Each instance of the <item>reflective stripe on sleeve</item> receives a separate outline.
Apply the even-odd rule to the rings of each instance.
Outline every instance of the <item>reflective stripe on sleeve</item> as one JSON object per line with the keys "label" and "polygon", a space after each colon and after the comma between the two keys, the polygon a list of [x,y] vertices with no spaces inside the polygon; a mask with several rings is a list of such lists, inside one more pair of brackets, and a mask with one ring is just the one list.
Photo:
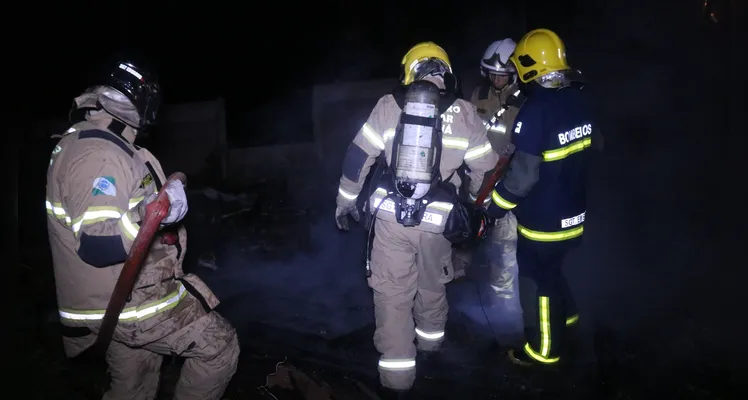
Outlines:
{"label": "reflective stripe on sleeve", "polygon": [[72,227],[73,232],[77,234],[83,225],[89,225],[109,219],[118,219],[122,217],[122,212],[119,208],[107,206],[93,206],[95,207],[90,207],[79,217],[73,220]]}
{"label": "reflective stripe on sleeve", "polygon": [[365,123],[362,128],[363,136],[375,147],[380,150],[384,150],[385,146],[383,140],[379,134],[367,123]]}
{"label": "reflective stripe on sleeve", "polygon": [[418,328],[415,328],[415,331],[418,336],[423,339],[431,341],[434,341],[442,339],[445,335],[445,333],[443,330],[430,332],[426,332]]}
{"label": "reflective stripe on sleeve", "polygon": [[500,196],[498,192],[494,189],[491,193],[491,197],[494,203],[499,207],[506,210],[510,210],[516,207],[518,205],[516,204],[511,202]]}
{"label": "reflective stripe on sleeve", "polygon": [[482,145],[471,149],[466,152],[464,158],[465,161],[476,159],[488,154],[492,151],[491,143],[487,141]]}
{"label": "reflective stripe on sleeve", "polygon": [[342,187],[339,187],[338,191],[340,195],[346,199],[351,200],[356,200],[358,196],[359,195],[355,194],[345,191]]}

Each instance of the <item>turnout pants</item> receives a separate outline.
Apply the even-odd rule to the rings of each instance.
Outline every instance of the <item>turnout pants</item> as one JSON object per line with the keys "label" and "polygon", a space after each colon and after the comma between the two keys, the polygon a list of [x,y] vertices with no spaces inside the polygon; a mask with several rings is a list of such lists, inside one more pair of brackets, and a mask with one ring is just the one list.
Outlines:
{"label": "turnout pants", "polygon": [[[502,218],[497,220],[492,230],[489,241],[486,245],[486,254],[490,269],[490,286],[498,297],[504,299],[514,299],[517,287],[517,258],[516,254],[517,240],[517,219],[510,211]],[[472,248],[454,248],[453,262],[455,279],[465,275],[467,267],[471,264],[473,257]]]}
{"label": "turnout pants", "polygon": [[371,276],[367,282],[373,291],[376,327],[374,335],[374,345],[381,354],[378,366],[381,384],[386,387],[397,390],[407,390],[412,386],[416,376],[416,350],[437,351],[444,338],[448,309],[445,284],[453,278],[451,243],[440,234],[426,232],[410,227],[405,227],[397,223],[376,219],[375,224],[375,234],[371,256]]}
{"label": "turnout pants", "polygon": [[509,212],[503,218],[497,219],[491,235],[487,250],[488,260],[491,270],[491,287],[499,298],[508,299],[514,298],[517,284],[517,220],[513,213]]}
{"label": "turnout pants", "polygon": [[[113,340],[110,345],[106,357],[111,377],[111,387],[103,396],[103,400],[155,400],[158,390],[162,355],[175,355],[186,357],[174,394],[174,400],[216,400],[220,399],[237,368],[239,345],[237,335],[232,325],[215,311],[211,311],[193,322],[160,339],[139,348],[134,348]],[[195,301],[195,307],[201,307],[199,302]]]}
{"label": "turnout pants", "polygon": [[524,351],[533,361],[544,364],[553,364],[559,361],[565,344],[567,327],[577,322],[578,317],[575,302],[562,270],[563,261],[570,250],[579,245],[580,238],[557,242],[540,242],[531,240],[519,235],[517,246],[517,257],[519,269],[519,287],[521,305],[524,315],[525,334],[526,340]]}

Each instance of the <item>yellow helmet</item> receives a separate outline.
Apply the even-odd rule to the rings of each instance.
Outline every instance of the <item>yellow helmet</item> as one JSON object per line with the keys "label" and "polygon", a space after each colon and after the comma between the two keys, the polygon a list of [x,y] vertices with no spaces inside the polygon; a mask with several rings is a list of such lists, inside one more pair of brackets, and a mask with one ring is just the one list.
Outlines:
{"label": "yellow helmet", "polygon": [[547,29],[536,29],[529,32],[522,37],[518,43],[515,50],[510,59],[514,64],[518,72],[518,76],[523,83],[526,83],[556,71],[566,70],[570,68],[566,59],[566,51],[564,43],[556,33]]}
{"label": "yellow helmet", "polygon": [[[422,67],[427,64],[435,65],[442,68],[447,72],[452,73],[451,64],[447,54],[445,50],[433,42],[421,42],[412,47],[405,55],[401,61],[402,73],[402,84],[407,85],[413,82],[417,76],[421,76],[432,71],[425,71]],[[434,61],[437,63],[426,63],[426,61]]]}

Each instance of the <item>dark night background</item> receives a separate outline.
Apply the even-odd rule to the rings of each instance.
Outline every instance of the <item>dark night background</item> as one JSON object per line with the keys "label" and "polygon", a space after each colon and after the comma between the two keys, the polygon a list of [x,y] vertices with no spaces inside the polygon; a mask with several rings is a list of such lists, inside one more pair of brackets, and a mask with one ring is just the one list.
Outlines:
{"label": "dark night background", "polygon": [[[37,377],[39,391],[61,390],[58,398],[99,398],[93,380],[75,371],[97,371],[62,359],[61,342],[48,315],[55,312],[54,293],[43,209],[44,183],[52,133],[31,127],[50,121],[64,121],[73,98],[93,82],[105,59],[118,53],[146,60],[158,69],[167,106],[224,98],[227,142],[231,153],[252,147],[273,154],[271,148],[324,141],[320,155],[301,153],[304,174],[285,173],[290,155],[228,170],[228,178],[212,181],[215,172],[195,175],[193,187],[258,194],[262,210],[238,225],[203,228],[196,216],[210,213],[191,200],[191,261],[204,253],[215,252],[220,268],[209,272],[195,269],[224,300],[222,310],[242,334],[242,366],[225,398],[250,398],[282,357],[313,368],[343,359],[349,362],[334,372],[371,377],[370,294],[359,272],[361,236],[337,234],[331,218],[343,151],[380,95],[331,104],[317,115],[315,85],[339,85],[341,94],[350,82],[397,78],[402,55],[417,42],[431,40],[446,48],[467,97],[479,79],[478,62],[486,46],[507,36],[518,40],[526,30],[543,27],[555,30],[566,43],[570,62],[590,79],[589,90],[596,99],[606,141],[604,151],[593,156],[585,249],[569,259],[569,279],[587,319],[584,332],[588,353],[594,353],[599,393],[591,398],[743,398],[745,339],[742,305],[746,273],[743,197],[745,132],[744,40],[744,2],[733,0],[710,1],[688,0],[677,2],[607,0],[521,1],[193,3],[183,2],[76,2],[74,6],[44,6],[45,13],[38,13],[12,66],[22,69],[5,84],[23,83],[9,129],[20,137],[20,148],[5,148],[18,158],[17,215],[20,265],[7,280],[10,299],[34,298],[19,309],[20,371]],[[473,274],[468,281],[449,285],[451,306],[449,330],[464,333],[466,353],[487,352],[491,341],[478,334],[486,329],[470,315],[478,303]],[[278,256],[245,254],[235,244],[243,225],[270,224],[266,231],[277,229],[283,220]],[[460,379],[437,373],[444,387],[496,388],[494,371],[504,370],[484,360],[456,366],[485,378]],[[320,335],[272,327],[268,316],[295,313]],[[183,139],[159,134],[159,126],[147,143],[157,157],[174,157],[170,144]],[[283,243],[294,242],[300,231],[313,250],[283,248]],[[306,306],[300,305],[328,290],[341,295]],[[342,302],[361,305],[363,312],[336,313]],[[329,313],[343,319],[328,326],[314,318]],[[280,284],[299,287],[295,295],[273,293]],[[251,354],[270,354],[278,358],[256,364]],[[254,177],[243,185],[229,178],[239,175]],[[475,388],[474,399],[486,395]]]}

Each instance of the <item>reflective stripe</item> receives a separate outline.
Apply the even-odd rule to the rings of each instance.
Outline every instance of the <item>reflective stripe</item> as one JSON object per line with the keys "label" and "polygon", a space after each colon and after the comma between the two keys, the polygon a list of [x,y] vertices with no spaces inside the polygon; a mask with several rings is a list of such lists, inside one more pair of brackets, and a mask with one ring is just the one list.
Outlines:
{"label": "reflective stripe", "polygon": [[470,160],[479,158],[491,152],[492,148],[491,144],[487,141],[482,145],[474,148],[467,151],[464,157],[464,160]]}
{"label": "reflective stripe", "polygon": [[143,199],[144,201],[144,196],[142,196],[138,197],[129,199],[128,205],[128,209],[132,209],[138,205]]}
{"label": "reflective stripe", "polygon": [[524,350],[529,356],[538,361],[544,363],[552,363],[557,362],[560,358],[549,358],[551,346],[551,336],[550,309],[549,298],[546,296],[539,296],[539,310],[540,345],[540,353],[535,352],[529,343],[526,343]]}
{"label": "reflective stripe", "polygon": [[504,133],[506,132],[506,128],[503,124],[499,124],[499,125],[489,127],[489,131],[499,133]]}
{"label": "reflective stripe", "polygon": [[426,340],[429,340],[433,341],[441,339],[445,336],[445,332],[442,330],[443,331],[427,332],[423,331],[418,328],[415,328],[415,331],[418,336]]}
{"label": "reflective stripe", "polygon": [[139,225],[132,222],[129,219],[128,213],[124,213],[120,219],[118,223],[119,227],[122,232],[129,240],[134,241],[139,231]]}
{"label": "reflective stripe", "polygon": [[436,202],[432,202],[427,205],[427,208],[430,207],[440,210],[444,211],[449,212],[453,209],[454,205],[452,203],[435,201]]}
{"label": "reflective stripe", "polygon": [[[382,203],[382,199],[373,195],[372,205],[376,210],[377,206],[381,211],[386,211],[394,214],[395,210],[395,204],[392,199],[388,199]],[[444,220],[444,216],[438,213],[425,211],[421,222],[424,222],[439,226],[442,226]],[[446,211],[447,205],[452,206],[452,204],[440,202],[435,202],[427,205],[427,210],[431,207],[436,209],[440,209]],[[383,191],[385,190],[380,188],[375,193],[380,193],[380,189]]]}
{"label": "reflective stripe", "polygon": [[380,359],[378,364],[380,368],[391,370],[407,370],[415,368],[416,364],[416,360],[412,358],[407,359]]}
{"label": "reflective stripe", "polygon": [[565,158],[570,155],[576,153],[585,149],[591,147],[591,139],[592,138],[588,137],[581,140],[566,146],[557,149],[545,151],[542,153],[544,161],[548,162],[552,161],[556,161]]}
{"label": "reflective stripe", "polygon": [[383,140],[385,141],[389,140],[394,139],[395,134],[395,130],[393,129],[388,129],[384,132],[383,136]]}
{"label": "reflective stripe", "polygon": [[462,150],[466,150],[469,145],[469,140],[465,139],[450,137],[442,137],[442,143],[443,147],[457,149]]}
{"label": "reflective stripe", "polygon": [[74,233],[76,233],[81,229],[82,225],[88,225],[110,219],[118,219],[122,217],[122,213],[121,210],[115,207],[105,206],[93,206],[95,207],[90,207],[85,211],[83,215],[73,220],[73,224],[72,228]]}
{"label": "reflective stripe", "polygon": [[338,192],[345,198],[349,200],[356,200],[358,196],[357,194],[353,194],[346,191],[340,187],[339,188]]}
{"label": "reflective stripe", "polygon": [[518,205],[505,199],[501,196],[498,193],[494,188],[491,193],[491,197],[494,203],[501,208],[506,210],[510,210],[516,207]]}
{"label": "reflective stripe", "polygon": [[560,359],[560,357],[551,358],[547,358],[542,356],[534,351],[531,347],[529,343],[525,343],[524,350],[527,355],[539,362],[546,364],[550,364],[558,362]]}
{"label": "reflective stripe", "polygon": [[53,203],[48,200],[45,203],[48,214],[53,215],[60,217],[63,217],[67,215],[65,210],[62,208],[62,204],[60,203]]}
{"label": "reflective stripe", "polygon": [[362,128],[363,134],[366,139],[373,145],[379,149],[384,151],[385,147],[383,140],[376,131],[371,128],[368,123],[365,123]]}
{"label": "reflective stripe", "polygon": [[570,326],[576,323],[579,319],[579,315],[577,314],[567,318],[566,321],[566,326]]}
{"label": "reflective stripe", "polygon": [[518,227],[519,233],[531,240],[545,242],[553,242],[567,240],[581,236],[583,233],[583,225],[575,228],[562,231],[552,232],[543,232],[530,230],[520,225]]}
{"label": "reflective stripe", "polygon": [[[119,321],[123,322],[134,321],[141,321],[149,318],[157,314],[176,307],[181,300],[186,296],[187,292],[181,282],[178,282],[178,289],[159,300],[147,303],[140,306],[127,308],[123,310],[119,317]],[[99,320],[103,319],[106,310],[81,310],[59,309],[59,316],[63,319],[78,321],[86,321]]]}

